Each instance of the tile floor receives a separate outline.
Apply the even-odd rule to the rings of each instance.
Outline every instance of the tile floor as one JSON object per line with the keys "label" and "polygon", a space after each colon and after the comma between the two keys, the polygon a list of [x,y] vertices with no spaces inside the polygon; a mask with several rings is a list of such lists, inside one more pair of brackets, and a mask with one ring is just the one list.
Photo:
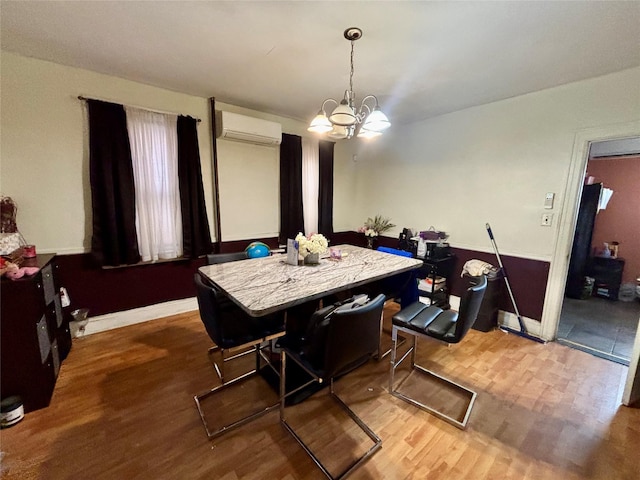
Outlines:
{"label": "tile floor", "polygon": [[592,297],[586,300],[565,298],[563,305],[558,331],[558,342],[566,345],[621,364],[628,365],[640,317],[640,303],[638,299],[630,302],[614,301],[596,297]]}

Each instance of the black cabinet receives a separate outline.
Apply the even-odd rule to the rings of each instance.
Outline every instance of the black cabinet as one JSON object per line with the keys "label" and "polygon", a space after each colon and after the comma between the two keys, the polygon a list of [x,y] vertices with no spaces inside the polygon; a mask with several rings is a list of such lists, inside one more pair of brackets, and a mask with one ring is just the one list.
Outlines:
{"label": "black cabinet", "polygon": [[0,325],[1,357],[0,371],[2,398],[18,394],[22,399],[25,413],[48,406],[51,398],[61,363],[66,357],[71,347],[71,338],[68,324],[63,315],[56,275],[58,267],[55,261],[55,255],[39,255],[33,259],[26,259],[22,266],[37,266],[41,268],[37,274],[14,281],[2,277],[1,288],[1,321]]}
{"label": "black cabinet", "polygon": [[621,283],[624,266],[625,261],[621,258],[592,257],[590,261],[587,275],[595,279],[593,290],[594,295],[614,300],[617,300]]}
{"label": "black cabinet", "polygon": [[[417,277],[423,279],[430,279],[430,283],[429,287],[420,287],[419,292],[420,296],[426,296],[431,300],[431,304],[444,309],[450,308],[449,300],[450,292],[450,277],[452,273],[454,264],[454,255],[450,255],[443,258],[428,258],[423,259],[423,266],[418,269]],[[443,282],[438,282],[439,277],[443,279]]]}

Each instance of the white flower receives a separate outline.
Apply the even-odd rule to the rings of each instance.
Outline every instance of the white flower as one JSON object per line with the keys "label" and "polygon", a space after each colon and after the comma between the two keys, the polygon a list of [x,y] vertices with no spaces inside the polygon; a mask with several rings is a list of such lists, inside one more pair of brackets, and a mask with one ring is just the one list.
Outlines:
{"label": "white flower", "polygon": [[366,229],[364,232],[366,236],[370,237],[374,237],[379,235],[378,234],[375,230],[371,229]]}
{"label": "white flower", "polygon": [[299,253],[305,257],[309,254],[314,253],[320,254],[325,252],[328,247],[328,242],[326,238],[321,234],[313,234],[308,238],[299,232],[295,239],[299,245]]}

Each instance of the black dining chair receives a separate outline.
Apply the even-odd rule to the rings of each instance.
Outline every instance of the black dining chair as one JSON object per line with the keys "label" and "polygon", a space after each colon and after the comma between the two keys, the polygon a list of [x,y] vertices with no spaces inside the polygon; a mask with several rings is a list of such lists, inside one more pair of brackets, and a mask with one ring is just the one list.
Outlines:
{"label": "black dining chair", "polygon": [[[322,471],[329,478],[344,478],[376,452],[381,446],[382,441],[335,393],[333,380],[362,365],[377,353],[379,345],[380,321],[385,300],[384,294],[370,301],[365,295],[355,296],[352,301],[323,308],[314,313],[310,322],[309,333],[302,343],[293,347],[283,342],[281,353],[280,398],[280,422],[304,449]],[[286,419],[286,400],[300,390],[316,383],[329,382],[329,394],[367,435],[374,444],[337,475],[333,476],[321,461],[295,431]],[[311,378],[308,382],[287,392],[286,371],[287,357],[305,371]],[[336,439],[327,439],[328,444]]]}
{"label": "black dining chair", "polygon": [[211,254],[207,254],[207,261],[208,265],[224,263],[236,261],[245,260],[249,258],[249,257],[246,251],[239,252],[223,253]]}
{"label": "black dining chair", "polygon": [[[201,320],[215,346],[209,349],[210,360],[218,350],[221,355],[221,363],[212,362],[222,384],[193,397],[208,437],[212,438],[238,426],[242,425],[278,406],[278,402],[220,428],[212,429],[208,426],[201,404],[203,400],[227,387],[252,376],[259,372],[262,367],[262,359],[276,374],[280,374],[264,350],[275,339],[285,334],[284,317],[281,313],[257,318],[250,316],[229,300],[214,286],[209,283],[197,272],[194,277]],[[225,377],[225,363],[241,358],[249,354],[255,354],[255,368],[229,380]]]}
{"label": "black dining chair", "polygon": [[[427,306],[419,302],[415,302],[394,315],[392,322],[392,343],[391,362],[389,382],[389,392],[395,396],[433,414],[459,428],[465,429],[477,394],[473,391],[461,385],[416,364],[417,337],[434,339],[449,345],[459,343],[465,336],[476,320],[487,285],[486,276],[472,277],[472,284],[467,289],[461,300],[459,312],[451,310],[443,310],[434,306]],[[462,392],[466,399],[466,406],[462,418],[456,418],[410,396],[398,390],[413,372],[435,378],[442,382],[455,391]],[[412,337],[412,344],[401,358],[397,360],[398,337],[399,331]],[[395,371],[405,359],[410,356],[410,373],[395,387]]]}

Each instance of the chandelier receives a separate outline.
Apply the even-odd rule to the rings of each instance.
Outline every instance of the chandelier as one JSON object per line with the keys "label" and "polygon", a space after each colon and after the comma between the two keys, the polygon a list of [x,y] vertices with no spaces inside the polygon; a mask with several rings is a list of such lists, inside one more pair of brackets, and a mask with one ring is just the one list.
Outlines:
{"label": "chandelier", "polygon": [[[353,90],[354,58],[354,42],[362,37],[362,30],[353,26],[344,31],[344,36],[351,44],[349,89],[345,91],[343,99],[339,102],[331,98],[324,100],[320,109],[308,127],[308,131],[316,133],[328,134],[333,139],[349,139],[353,137],[358,129],[357,138],[373,138],[381,135],[383,131],[391,125],[387,117],[380,109],[377,98],[373,95],[367,95],[361,101],[360,106],[356,109],[356,98]],[[333,111],[328,115],[326,110],[327,104],[335,104]]]}

